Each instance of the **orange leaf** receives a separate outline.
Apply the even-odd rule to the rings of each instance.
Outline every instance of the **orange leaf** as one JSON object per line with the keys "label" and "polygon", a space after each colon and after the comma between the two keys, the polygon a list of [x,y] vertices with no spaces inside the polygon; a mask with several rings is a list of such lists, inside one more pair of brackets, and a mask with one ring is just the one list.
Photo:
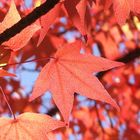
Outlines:
{"label": "orange leaf", "polygon": [[[36,31],[40,29],[40,26],[36,25],[37,24],[33,24],[27,27],[20,33],[15,36],[8,41],[5,42],[1,45],[4,45],[10,47],[10,49],[14,50],[15,51],[19,50],[20,49],[26,45]],[[9,28],[18,22],[21,18],[17,10],[15,5],[14,0],[12,0],[10,8],[2,23],[0,23],[0,33],[1,33],[7,29],[8,28]]]}
{"label": "orange leaf", "polygon": [[18,140],[40,140],[38,139],[45,140],[52,140],[50,139],[49,138],[49,132],[50,132],[61,127],[63,127],[65,126],[63,122],[52,119],[51,117],[47,115],[43,115],[35,113],[23,113],[17,117],[17,120],[15,120],[7,118],[0,118],[0,140],[9,140],[13,139]]}
{"label": "orange leaf", "polygon": [[66,122],[68,122],[69,116],[72,109],[74,97],[75,92],[88,97],[89,98],[107,102],[108,103],[112,105],[118,109],[118,107],[116,103],[107,92],[105,89],[96,77],[92,75],[93,73],[110,69],[114,67],[121,66],[122,64],[123,63],[116,62],[99,57],[96,57],[92,55],[88,54],[80,54],[80,50],[82,45],[84,45],[79,41],[76,42],[71,44],[66,45],[59,49],[58,50],[55,55],[55,59],[52,59],[50,62],[45,65],[40,74],[35,84],[35,86],[32,95],[30,99],[32,100],[49,90],[52,94],[54,101],[61,112]]}

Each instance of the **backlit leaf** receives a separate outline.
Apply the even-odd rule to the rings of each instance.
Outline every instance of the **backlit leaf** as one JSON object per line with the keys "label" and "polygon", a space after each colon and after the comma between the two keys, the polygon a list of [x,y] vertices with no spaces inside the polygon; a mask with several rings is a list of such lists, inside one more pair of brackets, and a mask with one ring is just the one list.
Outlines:
{"label": "backlit leaf", "polygon": [[[15,36],[8,41],[5,42],[1,45],[7,46],[11,49],[15,51],[19,50],[20,49],[26,45],[36,31],[40,29],[40,26],[36,25],[37,24],[33,24],[27,27],[20,33]],[[12,0],[10,8],[3,21],[2,22],[1,24],[0,22],[0,33],[1,33],[7,29],[8,28],[9,28],[18,22],[21,18],[17,10],[15,5],[14,0]]]}
{"label": "backlit leaf", "polygon": [[38,139],[45,140],[52,140],[48,138],[50,132],[54,130],[65,126],[63,122],[52,119],[53,118],[47,115],[43,115],[34,113],[25,113],[20,115],[17,118],[17,120],[15,120],[7,118],[0,118],[0,140],[13,140],[11,139],[20,140],[40,140]]}
{"label": "backlit leaf", "polygon": [[30,100],[32,100],[49,90],[52,94],[54,101],[61,112],[66,122],[68,122],[70,113],[72,109],[74,97],[75,92],[88,97],[89,98],[106,102],[112,105],[118,109],[119,108],[115,101],[113,100],[99,81],[93,74],[93,72],[97,72],[107,70],[122,65],[122,63],[111,61],[100,57],[96,57],[92,55],[88,54],[80,54],[80,49],[82,45],[82,43],[77,41],[77,42],[64,46],[58,50],[51,61],[45,65],[40,74],[35,84],[35,86],[31,97]]}

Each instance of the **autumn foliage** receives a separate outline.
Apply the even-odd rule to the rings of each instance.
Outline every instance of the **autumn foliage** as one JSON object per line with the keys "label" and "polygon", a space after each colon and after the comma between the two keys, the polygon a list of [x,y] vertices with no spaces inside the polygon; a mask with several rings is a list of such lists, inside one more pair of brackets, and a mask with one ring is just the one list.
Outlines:
{"label": "autumn foliage", "polygon": [[140,140],[140,58],[140,0],[45,0],[31,0],[27,1],[19,0],[1,0],[0,5],[0,90],[0,140],[93,140]]}

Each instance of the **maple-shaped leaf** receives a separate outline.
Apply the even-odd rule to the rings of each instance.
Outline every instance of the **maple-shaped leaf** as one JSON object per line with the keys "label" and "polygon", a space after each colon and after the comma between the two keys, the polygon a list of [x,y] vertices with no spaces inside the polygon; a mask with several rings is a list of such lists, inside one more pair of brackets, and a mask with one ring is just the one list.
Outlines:
{"label": "maple-shaped leaf", "polygon": [[130,11],[132,11],[132,12],[140,14],[140,0],[113,0],[113,6],[115,13],[115,15],[119,24],[124,24],[127,18],[129,17]]}
{"label": "maple-shaped leaf", "polygon": [[17,76],[13,74],[6,71],[2,69],[0,69],[0,77],[9,76]]}
{"label": "maple-shaped leaf", "polygon": [[99,57],[96,57],[92,55],[88,54],[80,54],[80,51],[82,44],[83,46],[82,42],[78,41],[77,42],[70,44],[66,45],[59,49],[58,50],[51,61],[45,65],[40,73],[38,78],[35,84],[32,95],[30,99],[31,100],[32,100],[41,95],[47,91],[51,91],[53,99],[63,116],[66,122],[68,122],[69,116],[72,109],[74,97],[75,92],[85,96],[89,98],[106,102],[112,105],[118,109],[118,107],[116,103],[107,92],[100,82],[99,81],[93,74],[93,72],[97,72],[107,70],[122,65],[122,63],[116,62]]}
{"label": "maple-shaped leaf", "polygon": [[[36,31],[40,29],[40,26],[36,25],[37,24],[33,24],[27,27],[22,31],[18,34],[10,39],[10,40],[3,43],[2,45],[7,46],[11,49],[15,51],[16,51],[20,49],[26,45]],[[7,14],[2,22],[1,24],[0,22],[0,33],[1,33],[7,29],[11,27],[18,22],[21,18],[17,10],[15,5],[14,0],[12,0],[10,8]]]}
{"label": "maple-shaped leaf", "polygon": [[40,140],[38,139],[45,140],[51,140],[49,137],[49,133],[54,130],[65,126],[64,122],[59,121],[55,120],[51,117],[47,115],[43,115],[35,113],[24,113],[20,115],[19,115],[16,120],[11,119],[7,118],[0,118],[0,140]]}

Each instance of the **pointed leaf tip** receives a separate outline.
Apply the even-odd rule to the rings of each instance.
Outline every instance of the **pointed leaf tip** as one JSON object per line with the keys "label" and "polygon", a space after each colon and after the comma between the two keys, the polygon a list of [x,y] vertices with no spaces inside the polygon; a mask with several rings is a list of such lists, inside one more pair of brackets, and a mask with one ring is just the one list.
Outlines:
{"label": "pointed leaf tip", "polygon": [[9,76],[16,77],[16,75],[8,72],[2,69],[0,69],[0,77]]}
{"label": "pointed leaf tip", "polygon": [[46,91],[50,91],[52,94],[53,99],[55,103],[60,111],[66,123],[70,122],[69,121],[69,117],[73,106],[74,94],[75,92],[87,97],[91,99],[102,101],[108,103],[113,106],[119,111],[119,107],[116,103],[111,97],[97,78],[97,77],[93,76],[93,73],[96,72],[108,70],[113,68],[116,67],[124,65],[123,63],[113,61],[100,57],[96,57],[92,55],[86,54],[80,54],[80,48],[81,48],[83,44],[82,43],[78,41],[64,46],[57,51],[54,57],[58,58],[57,61],[51,61],[44,66],[39,75],[35,83],[35,84],[32,95],[29,100],[31,101],[45,93]]}

